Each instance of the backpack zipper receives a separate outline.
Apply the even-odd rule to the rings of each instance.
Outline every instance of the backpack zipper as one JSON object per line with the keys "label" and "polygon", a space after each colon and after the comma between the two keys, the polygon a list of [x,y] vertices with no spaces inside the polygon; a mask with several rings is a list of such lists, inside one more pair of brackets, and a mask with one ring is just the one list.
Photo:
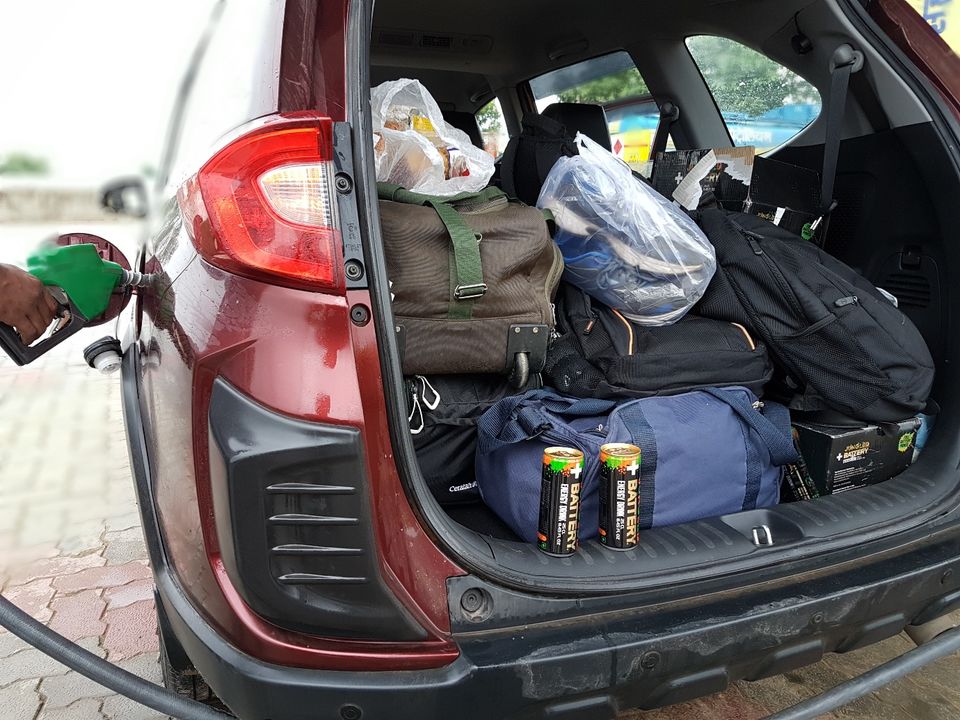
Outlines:
{"label": "backpack zipper", "polygon": [[764,239],[758,234],[744,228],[730,218],[731,223],[744,234],[754,254],[759,257],[764,264],[771,272],[782,294],[786,297],[797,317],[808,323],[808,318],[797,300],[796,296],[778,265],[764,252],[759,241]]}

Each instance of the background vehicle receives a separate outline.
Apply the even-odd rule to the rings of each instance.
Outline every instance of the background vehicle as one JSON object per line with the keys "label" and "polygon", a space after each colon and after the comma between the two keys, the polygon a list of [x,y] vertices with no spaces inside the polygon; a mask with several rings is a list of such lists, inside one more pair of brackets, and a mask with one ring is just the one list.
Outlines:
{"label": "background vehicle", "polygon": [[[618,708],[659,706],[720,690],[733,679],[765,677],[867,644],[943,614],[960,604],[960,550],[955,308],[957,197],[960,179],[952,56],[920,54],[932,42],[889,2],[870,6],[829,0],[812,3],[616,3],[594,17],[577,3],[489,3],[477,14],[450,2],[378,3],[372,22],[369,3],[227,5],[215,19],[173,120],[169,146],[158,174],[155,226],[137,262],[160,277],[161,290],[136,302],[124,367],[124,404],[136,480],[157,584],[168,679],[174,685],[197,671],[241,717],[316,717],[317,708],[338,708],[339,717],[438,717],[447,711],[474,717],[610,717]],[[501,533],[482,509],[450,514],[433,501],[418,470],[410,440],[380,241],[370,142],[369,85],[400,76],[418,77],[450,113],[467,122],[497,94],[505,127],[515,135],[521,114],[564,87],[537,94],[537,79],[616,54],[616,72],[641,75],[653,98],[682,107],[670,132],[678,148],[730,145],[736,123],[688,48],[693,35],[719,36],[754,48],[825,96],[832,50],[847,41],[865,56],[844,116],[835,212],[826,248],[893,293],[923,333],[938,365],[939,426],[916,465],[889,483],[837,496],[647,532],[639,551],[619,555],[593,548],[561,563],[545,563],[536,550]],[[777,159],[818,168],[825,123],[819,116],[776,152]],[[776,542],[760,548],[750,538],[759,523],[771,528]],[[813,50],[797,55],[790,43],[801,27]],[[887,39],[897,23],[911,43],[904,52]]]}

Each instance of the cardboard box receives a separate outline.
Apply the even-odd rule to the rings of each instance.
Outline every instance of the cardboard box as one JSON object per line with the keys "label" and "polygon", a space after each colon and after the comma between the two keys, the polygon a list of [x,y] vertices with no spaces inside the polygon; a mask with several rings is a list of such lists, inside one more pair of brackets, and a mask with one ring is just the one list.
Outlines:
{"label": "cardboard box", "polygon": [[[904,471],[911,463],[919,419],[911,418],[900,422],[880,425],[869,424],[856,427],[838,427],[797,421],[793,424],[795,440],[804,462],[786,469],[785,487],[793,491],[794,499],[810,499],[803,494],[813,496],[833,494],[884,481]],[[813,482],[813,488],[809,488],[809,481]]]}

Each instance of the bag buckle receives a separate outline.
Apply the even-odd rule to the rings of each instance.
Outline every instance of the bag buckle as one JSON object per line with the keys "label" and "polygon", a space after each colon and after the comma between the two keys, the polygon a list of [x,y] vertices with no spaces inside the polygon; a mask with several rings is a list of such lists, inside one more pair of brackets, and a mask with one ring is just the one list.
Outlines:
{"label": "bag buckle", "polygon": [[478,284],[458,285],[454,290],[454,299],[461,300],[475,299],[483,296],[487,290],[487,285],[484,283],[476,283]]}

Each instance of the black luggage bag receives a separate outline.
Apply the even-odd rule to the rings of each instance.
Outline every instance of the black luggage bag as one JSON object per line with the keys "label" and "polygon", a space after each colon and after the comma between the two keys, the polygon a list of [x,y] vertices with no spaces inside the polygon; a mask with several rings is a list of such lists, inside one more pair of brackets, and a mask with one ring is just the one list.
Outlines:
{"label": "black luggage bag", "polygon": [[435,498],[442,505],[470,503],[481,500],[474,473],[474,459],[477,442],[476,421],[487,409],[502,398],[541,386],[539,374],[532,374],[526,386],[518,389],[501,375],[470,375],[411,376],[407,378],[409,425],[421,472]]}
{"label": "black luggage bag", "polygon": [[812,243],[756,216],[714,209],[700,211],[698,221],[717,252],[717,271],[707,291],[695,310],[701,315],[743,324],[761,337],[798,392],[791,404],[793,409],[807,411],[831,409],[849,417],[870,422],[896,422],[917,414],[926,404],[934,376],[934,364],[924,340],[912,322],[865,278]]}
{"label": "black luggage bag", "polygon": [[561,333],[548,351],[545,375],[551,385],[565,395],[611,399],[677,394],[704,387],[744,386],[760,397],[774,370],[763,343],[754,339],[742,324],[715,320],[689,314],[674,324],[656,327],[640,325],[567,283],[561,283],[557,298],[557,329]]}

